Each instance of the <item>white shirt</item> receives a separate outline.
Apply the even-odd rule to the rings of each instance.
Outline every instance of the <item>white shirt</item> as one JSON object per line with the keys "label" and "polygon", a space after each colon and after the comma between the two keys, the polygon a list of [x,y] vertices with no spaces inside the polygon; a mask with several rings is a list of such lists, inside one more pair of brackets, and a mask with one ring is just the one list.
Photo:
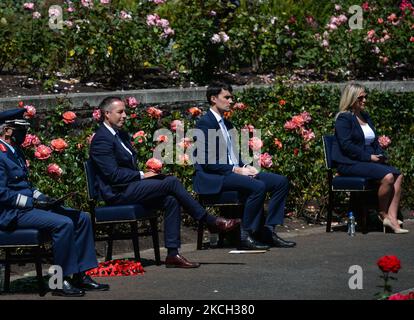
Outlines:
{"label": "white shirt", "polygon": [[369,145],[373,142],[375,138],[375,134],[374,132],[368,124],[367,123],[363,125],[361,123],[360,125],[363,131],[365,139],[365,145]]}
{"label": "white shirt", "polygon": [[[110,126],[108,125],[104,122],[103,121],[104,126],[115,136],[116,134],[115,130]],[[132,156],[132,151],[126,147],[124,143],[120,140],[119,141],[125,150]],[[144,179],[144,173],[143,171],[139,171],[140,173],[141,179]]]}
{"label": "white shirt", "polygon": [[[210,109],[211,113],[212,112],[220,126],[221,131],[224,137],[229,139],[231,143],[231,137],[224,123],[224,121],[220,114],[219,114],[211,108]],[[233,151],[232,145],[230,150],[232,151],[233,155],[231,155],[229,153],[228,158],[229,164],[234,166],[237,162],[235,161],[233,161],[232,156],[235,158],[233,159],[237,159]],[[233,166],[233,170],[234,172],[234,168]],[[227,139],[226,142],[227,144]]]}

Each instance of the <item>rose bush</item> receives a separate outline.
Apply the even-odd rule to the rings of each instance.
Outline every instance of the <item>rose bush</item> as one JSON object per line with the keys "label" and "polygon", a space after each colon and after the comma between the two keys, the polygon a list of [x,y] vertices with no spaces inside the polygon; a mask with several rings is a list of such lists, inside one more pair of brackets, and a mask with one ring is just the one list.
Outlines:
{"label": "rose bush", "polygon": [[[325,217],[327,188],[321,135],[333,134],[334,120],[339,104],[340,92],[338,88],[321,86],[292,87],[277,83],[272,89],[250,89],[237,94],[235,98],[238,107],[243,102],[244,108],[233,108],[229,118],[237,129],[248,129],[251,138],[255,130],[260,130],[262,170],[273,172],[287,176],[291,184],[286,211],[303,215],[306,202],[313,201],[319,205],[317,212],[319,217]],[[58,100],[54,110],[37,112],[34,118],[30,120],[33,124],[24,143],[26,155],[31,164],[30,172],[33,183],[45,193],[58,197],[70,191],[78,191],[81,197],[72,200],[74,206],[87,210],[86,184],[83,169],[83,162],[88,158],[89,144],[98,124],[92,117],[93,106],[90,110],[75,109],[79,116],[74,123],[67,125],[62,120],[62,114],[74,108],[67,100]],[[160,117],[151,117],[147,112],[147,106],[141,105],[135,107],[128,107],[125,128],[130,134],[138,155],[139,169],[146,172],[146,162],[153,157],[155,148],[162,143],[182,144],[182,148],[174,148],[165,152],[170,152],[175,163],[163,163],[162,172],[176,174],[188,190],[192,191],[193,166],[189,165],[184,149],[190,147],[194,140],[184,135],[188,130],[195,127],[195,123],[200,116],[195,116],[188,111],[190,106],[184,104],[180,110],[166,106],[152,106],[163,111]],[[411,111],[414,104],[414,93],[401,93],[370,91],[366,107],[376,127],[378,136],[389,136],[392,142],[387,149],[388,160],[405,174],[403,184],[402,207],[411,209],[414,205],[414,196],[410,191],[414,186],[414,159],[408,150],[414,150],[413,133],[414,116]],[[49,163],[56,163],[63,171],[59,179],[53,179],[46,174]],[[286,130],[284,124],[300,114],[302,119],[298,123],[306,122],[301,129]],[[62,138],[67,144],[63,152],[52,152],[51,141]],[[171,131],[171,124],[175,119],[182,131]],[[209,106],[200,104],[196,106],[205,112]],[[386,119],[399,118],[399,122],[390,122]],[[43,145],[35,157],[35,152],[41,142]],[[339,208],[334,208],[338,214],[346,213]],[[155,135],[157,129],[167,130]]]}
{"label": "rose bush", "polygon": [[[20,71],[42,80],[46,88],[53,90],[57,79],[63,76],[89,81],[103,79],[112,85],[129,86],[143,73],[153,71],[153,67],[170,73],[173,78],[181,81],[194,80],[204,83],[221,71],[233,72],[248,69],[263,73],[288,75],[295,79],[303,75],[322,80],[331,79],[339,80],[371,77],[399,79],[411,75],[414,67],[413,53],[414,39],[412,33],[414,22],[414,10],[411,3],[402,1],[398,7],[394,0],[373,0],[356,2],[351,0],[297,2],[292,0],[278,1],[269,0],[255,1],[241,1],[238,7],[228,1],[207,0],[202,2],[194,0],[170,1],[114,1],[107,3],[100,1],[60,1],[63,12],[63,24],[51,30],[48,20],[58,14],[49,8],[50,1],[42,1],[16,4],[14,0],[1,0],[0,5],[0,71],[12,72]],[[363,9],[363,27],[349,28],[355,17],[347,10],[353,5],[360,5]],[[273,80],[264,76],[263,81],[269,84]]]}

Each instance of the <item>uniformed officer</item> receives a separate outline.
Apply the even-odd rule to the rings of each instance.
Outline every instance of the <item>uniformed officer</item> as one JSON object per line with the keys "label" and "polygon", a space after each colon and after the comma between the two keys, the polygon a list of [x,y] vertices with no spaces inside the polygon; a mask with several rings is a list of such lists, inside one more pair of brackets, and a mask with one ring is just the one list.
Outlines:
{"label": "uniformed officer", "polygon": [[20,146],[24,140],[29,124],[23,117],[25,109],[14,109],[0,113],[0,230],[9,230],[31,228],[38,229],[50,235],[52,240],[54,264],[61,266],[64,278],[62,289],[54,290],[52,294],[66,296],[83,296],[86,290],[109,290],[109,285],[99,284],[84,273],[88,270],[97,267],[97,262],[95,250],[93,233],[90,218],[86,213],[77,210],[56,205],[55,200],[43,194],[32,186],[28,179],[28,171],[23,153]]}

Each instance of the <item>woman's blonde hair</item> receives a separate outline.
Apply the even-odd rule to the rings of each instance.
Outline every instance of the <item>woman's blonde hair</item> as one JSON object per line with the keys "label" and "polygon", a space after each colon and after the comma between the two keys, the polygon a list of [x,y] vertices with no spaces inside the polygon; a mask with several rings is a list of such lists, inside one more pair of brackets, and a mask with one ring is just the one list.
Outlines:
{"label": "woman's blonde hair", "polygon": [[339,106],[339,112],[343,112],[350,111],[351,108],[357,100],[361,92],[365,91],[365,89],[362,85],[354,83],[353,83],[346,85],[342,93]]}

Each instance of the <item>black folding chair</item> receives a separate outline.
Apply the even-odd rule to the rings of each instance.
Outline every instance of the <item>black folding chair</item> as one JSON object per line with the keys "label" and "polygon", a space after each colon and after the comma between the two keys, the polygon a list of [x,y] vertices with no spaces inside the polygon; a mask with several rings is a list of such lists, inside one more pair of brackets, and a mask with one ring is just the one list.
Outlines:
{"label": "black folding chair", "polygon": [[[10,291],[10,282],[11,264],[17,264],[34,262],[35,264],[39,293],[40,296],[44,296],[47,291],[44,284],[42,273],[42,259],[43,253],[42,246],[46,240],[42,236],[39,230],[33,229],[20,229],[12,231],[0,231],[0,249],[5,250],[5,258],[0,260],[0,264],[5,265],[3,292],[8,294]],[[16,249],[21,252],[14,253]]]}
{"label": "black folding chair", "polygon": [[377,190],[377,185],[375,181],[364,177],[352,176],[347,176],[333,175],[334,166],[331,153],[333,144],[336,140],[335,135],[323,135],[323,141],[328,184],[329,191],[328,196],[328,208],[326,232],[331,232],[332,214],[335,198],[335,193],[340,192],[350,192],[351,199],[350,204],[350,209],[355,213],[361,224],[361,229],[363,233],[367,233],[367,224],[368,208],[370,205],[369,197],[373,195],[372,193]]}
{"label": "black folding chair", "polygon": [[[138,262],[140,260],[139,243],[139,236],[148,235],[152,236],[156,265],[161,265],[160,256],[160,252],[158,232],[158,216],[156,211],[149,210],[138,204],[130,205],[111,205],[97,206],[97,202],[101,200],[95,186],[95,170],[91,160],[84,161],[84,165],[86,176],[90,210],[93,226],[95,238],[96,241],[107,241],[108,247],[107,246],[106,259],[107,261],[112,259],[113,241],[118,240],[128,239],[132,240],[135,258]],[[151,231],[147,232],[138,232],[138,221],[143,221],[149,219]],[[116,224],[129,224],[131,232],[122,232],[114,233]],[[107,236],[97,234],[97,226],[110,225],[110,230]]]}

